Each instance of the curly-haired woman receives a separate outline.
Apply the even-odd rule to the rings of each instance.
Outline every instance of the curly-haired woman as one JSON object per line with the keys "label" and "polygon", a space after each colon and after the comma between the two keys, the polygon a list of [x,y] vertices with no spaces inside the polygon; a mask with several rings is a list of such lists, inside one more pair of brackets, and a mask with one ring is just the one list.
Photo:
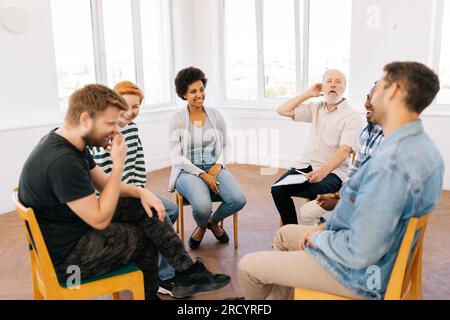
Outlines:
{"label": "curly-haired woman", "polygon": [[[207,80],[203,71],[197,68],[189,67],[178,72],[175,81],[176,92],[179,97],[187,102],[187,106],[175,114],[170,121],[172,168],[168,191],[172,192],[176,189],[190,203],[197,226],[189,240],[189,245],[192,250],[198,248],[207,229],[211,230],[215,237],[222,243],[228,243],[229,238],[226,232],[219,226],[219,222],[243,208],[246,203],[244,192],[238,182],[225,167],[227,139],[226,134],[226,125],[223,117],[220,112],[212,108],[208,108],[204,105]],[[213,214],[212,210],[212,202],[217,200],[222,202]]]}

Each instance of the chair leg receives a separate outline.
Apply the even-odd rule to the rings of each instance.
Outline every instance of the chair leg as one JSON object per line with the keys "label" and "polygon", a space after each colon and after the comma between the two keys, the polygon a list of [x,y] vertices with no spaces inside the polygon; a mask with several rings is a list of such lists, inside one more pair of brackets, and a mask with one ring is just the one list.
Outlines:
{"label": "chair leg", "polygon": [[234,237],[234,246],[236,250],[238,247],[238,214],[237,212],[233,215],[233,219]]}
{"label": "chair leg", "polygon": [[34,300],[44,300],[44,296],[43,295],[40,291],[38,287],[36,274],[34,269],[33,271],[32,269],[32,278],[33,290],[33,294]]}
{"label": "chair leg", "polygon": [[184,242],[184,203],[183,198],[178,192],[177,197],[177,203],[179,211],[179,218],[177,221],[177,229],[178,227],[178,222],[179,220],[180,228],[179,232],[181,240]]}
{"label": "chair leg", "polygon": [[116,292],[112,293],[112,299],[115,300],[121,300],[120,298],[120,294],[119,292]]}
{"label": "chair leg", "polygon": [[176,233],[179,234],[179,226],[180,222],[179,224],[179,219],[177,219],[176,222]]}

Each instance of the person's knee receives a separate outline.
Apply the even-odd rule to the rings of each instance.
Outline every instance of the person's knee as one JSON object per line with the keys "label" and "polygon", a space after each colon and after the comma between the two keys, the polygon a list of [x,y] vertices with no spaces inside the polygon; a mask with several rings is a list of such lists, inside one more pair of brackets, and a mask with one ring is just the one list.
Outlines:
{"label": "person's knee", "polygon": [[318,205],[316,201],[311,201],[303,205],[300,209],[300,219],[303,225],[314,225],[316,222],[317,218],[321,216],[324,212],[324,210]]}
{"label": "person's knee", "polygon": [[231,205],[234,209],[236,212],[242,209],[246,204],[246,199],[244,194],[240,193],[235,195],[234,195],[231,201]]}
{"label": "person's knee", "polygon": [[276,250],[281,250],[284,248],[284,244],[286,241],[286,234],[292,233],[292,229],[297,229],[298,225],[289,224],[282,227],[277,230],[273,241],[273,249]]}
{"label": "person's knee", "polygon": [[274,237],[273,242],[273,248],[275,249],[280,248],[281,245],[283,241],[283,230],[289,226],[290,225],[286,225],[277,230]]}
{"label": "person's knee", "polygon": [[177,220],[179,214],[179,210],[177,205],[174,203],[170,202],[165,205],[165,208],[166,214],[169,218],[172,224]]}
{"label": "person's knee", "polygon": [[240,275],[247,275],[251,273],[251,266],[253,258],[253,254],[251,252],[250,254],[246,254],[243,258],[242,257],[238,264],[238,270]]}
{"label": "person's knee", "polygon": [[271,189],[271,193],[273,198],[282,198],[286,196],[286,193],[283,187],[281,186],[272,186]]}

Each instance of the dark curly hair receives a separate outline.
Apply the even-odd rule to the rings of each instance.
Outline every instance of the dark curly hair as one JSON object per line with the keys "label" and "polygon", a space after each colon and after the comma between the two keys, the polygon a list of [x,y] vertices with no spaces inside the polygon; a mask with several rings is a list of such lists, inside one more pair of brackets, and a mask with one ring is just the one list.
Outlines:
{"label": "dark curly hair", "polygon": [[189,85],[199,80],[200,80],[205,88],[208,80],[205,76],[204,72],[197,68],[193,67],[189,67],[179,71],[175,79],[175,86],[177,95],[182,99],[185,100],[184,96],[187,92]]}

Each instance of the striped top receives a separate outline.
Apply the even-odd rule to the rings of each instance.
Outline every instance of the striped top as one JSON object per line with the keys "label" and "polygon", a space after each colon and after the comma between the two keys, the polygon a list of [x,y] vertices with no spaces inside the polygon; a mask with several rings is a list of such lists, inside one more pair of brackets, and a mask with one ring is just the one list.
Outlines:
{"label": "striped top", "polygon": [[[126,156],[124,169],[122,177],[122,181],[128,184],[132,184],[138,187],[145,188],[146,182],[146,171],[145,160],[141,141],[139,137],[138,128],[135,123],[131,122],[130,124],[120,129],[121,132],[127,144],[127,156]],[[96,163],[107,175],[112,171],[112,162],[110,153],[103,147],[91,147],[91,153]]]}

